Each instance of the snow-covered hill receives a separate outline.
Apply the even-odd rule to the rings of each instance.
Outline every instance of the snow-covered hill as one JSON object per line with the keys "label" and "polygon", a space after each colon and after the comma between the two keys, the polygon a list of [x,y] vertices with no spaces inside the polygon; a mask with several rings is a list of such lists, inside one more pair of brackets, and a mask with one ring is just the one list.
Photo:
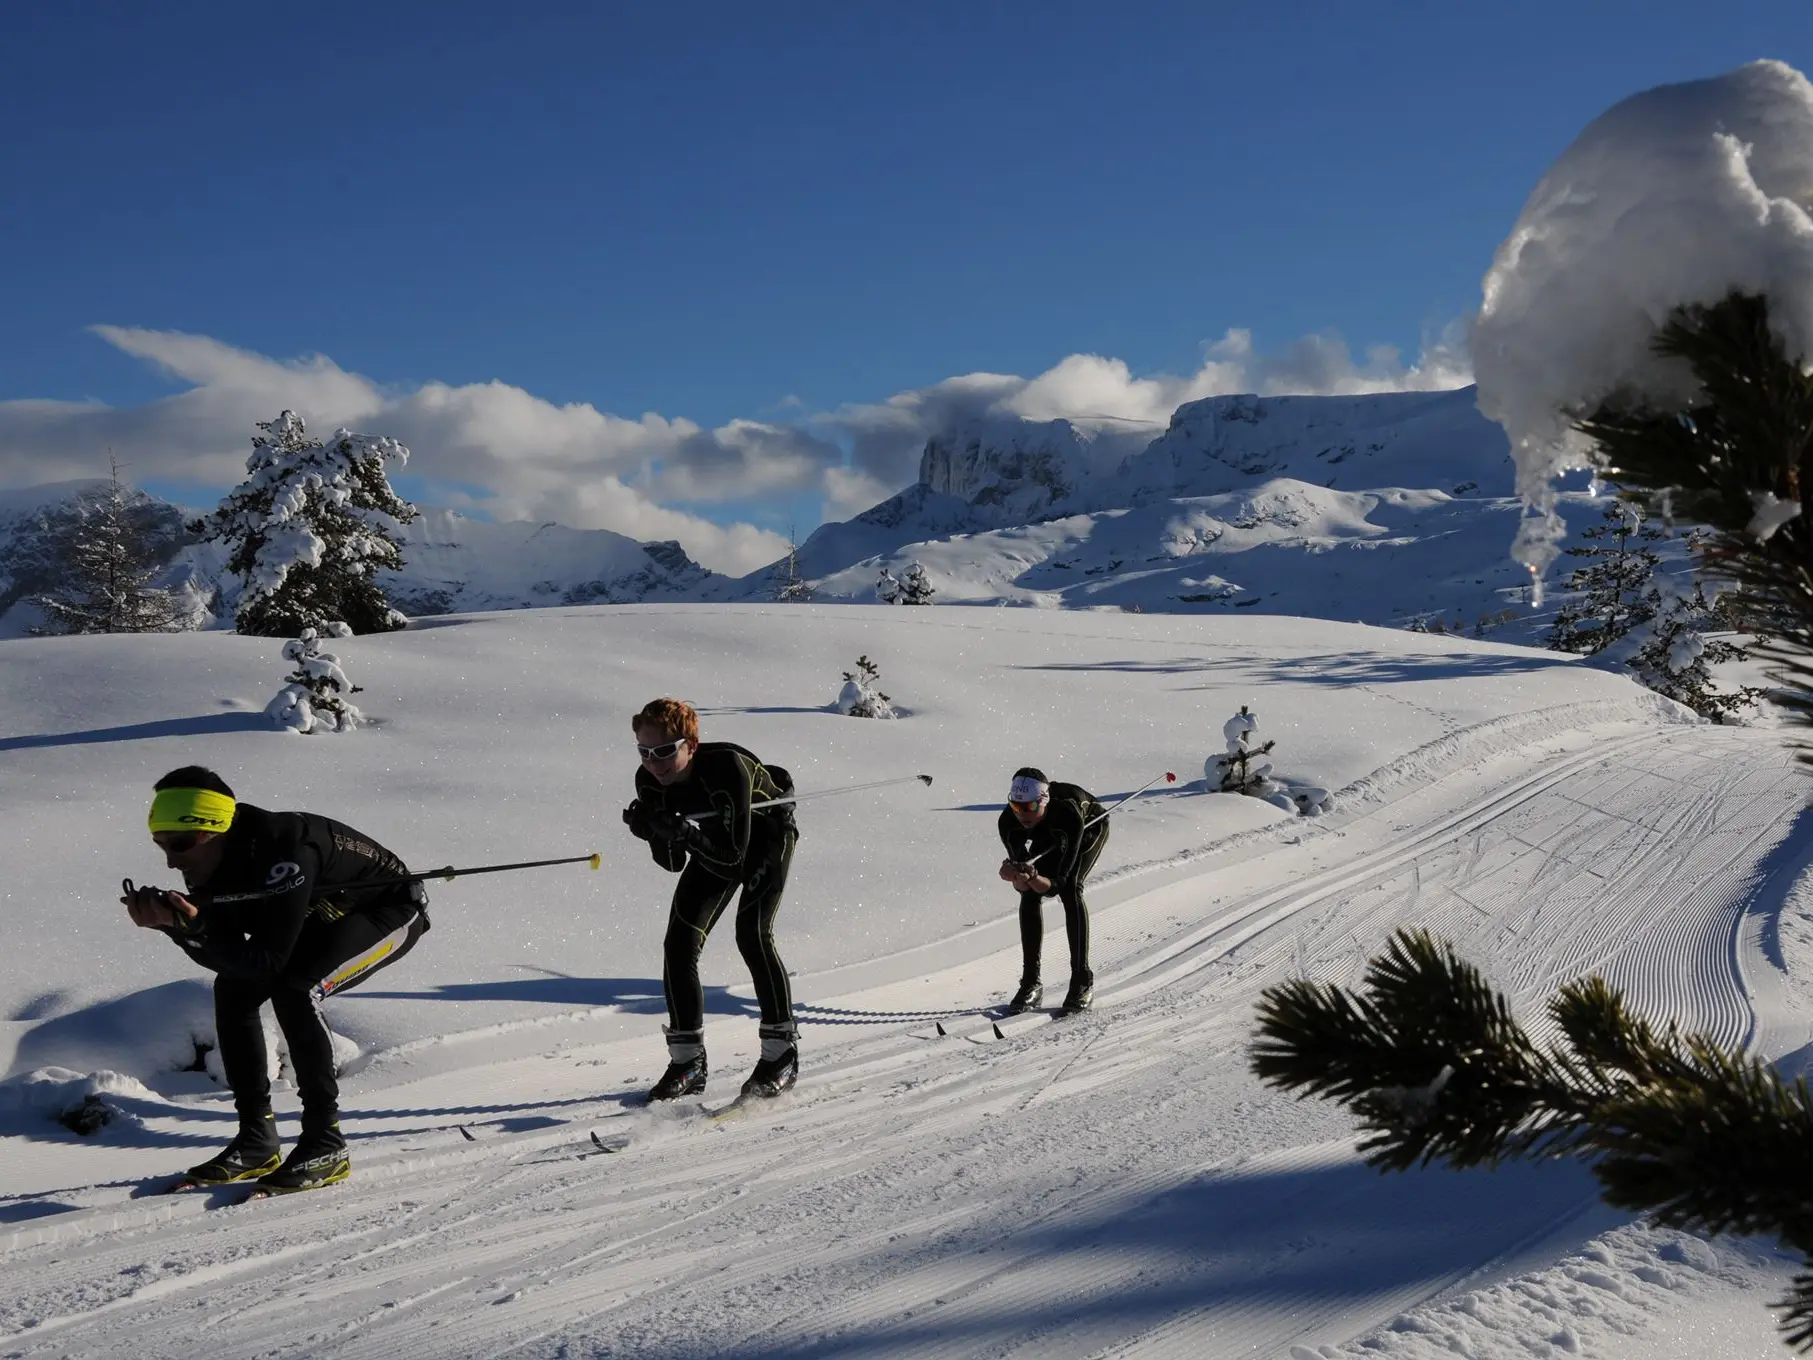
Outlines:
{"label": "snow-covered hill", "polygon": [[[0,1069],[0,1350],[14,1357],[384,1356],[1086,1357],[1601,1356],[1775,1360],[1769,1312],[1792,1268],[1761,1245],[1664,1232],[1597,1208],[1591,1178],[1570,1165],[1381,1177],[1359,1164],[1345,1113],[1262,1089],[1245,1070],[1258,990],[1291,974],[1345,982],[1400,924],[1449,935],[1531,1016],[1560,980],[1601,969],[1643,1009],[1782,1056],[1813,1038],[1805,777],[1767,733],[1703,726],[1628,681],[1550,652],[1246,612],[1213,619],[1025,610],[662,604],[454,616],[415,630],[337,643],[377,725],[342,737],[276,733],[257,715],[281,669],[272,641],[218,633],[0,641]],[[570,867],[431,883],[434,928],[407,959],[326,1008],[358,1053],[343,1076],[354,1176],[345,1186],[257,1205],[149,1193],[228,1136],[231,1106],[192,1057],[211,1029],[205,979],[169,941],[129,926],[116,900],[119,877],[167,878],[143,828],[150,781],[196,759],[217,766],[250,801],[335,813],[425,867],[602,852],[605,872]],[[804,793],[924,771],[934,782],[810,802],[777,931],[802,1020],[802,1083],[790,1099],[732,1124],[635,1104],[662,1066],[659,952],[672,881],[618,823],[633,767],[628,716],[659,692],[692,697],[707,729],[790,766]],[[1012,769],[1030,760],[1113,799],[1172,768],[1180,783],[1122,807],[1091,887],[1097,1011],[1059,1024],[1040,1013],[994,1028],[975,1010],[1013,988],[1020,946],[993,825]],[[1238,705],[1253,705],[1281,775],[1337,789],[1334,811],[1308,820],[1256,799],[1205,793],[1196,773]],[[704,953],[713,1104],[726,1100],[757,1053],[748,979],[725,920]],[[909,718],[869,723],[832,714],[838,672],[869,655]],[[101,1092],[117,1118],[88,1140],[50,1122],[54,1102]],[[1047,914],[1047,978],[1062,977],[1066,945],[1056,910]],[[598,1154],[591,1131],[628,1137],[626,1151]]]}
{"label": "snow-covered hill", "polygon": [[[395,604],[414,617],[461,611],[526,608],[592,602],[615,603],[696,598],[721,579],[696,563],[673,541],[641,542],[607,530],[579,530],[553,523],[493,522],[474,520],[449,510],[425,508],[418,519],[401,530],[405,568],[382,576]],[[0,492],[0,637],[19,637],[42,620],[30,598],[50,586],[56,571],[48,520],[101,483],[76,482]],[[213,598],[216,617],[229,621],[239,583],[226,569],[222,545],[193,542],[182,528],[186,511],[153,497],[140,496],[148,543],[165,563],[157,584],[192,587],[203,599]]]}

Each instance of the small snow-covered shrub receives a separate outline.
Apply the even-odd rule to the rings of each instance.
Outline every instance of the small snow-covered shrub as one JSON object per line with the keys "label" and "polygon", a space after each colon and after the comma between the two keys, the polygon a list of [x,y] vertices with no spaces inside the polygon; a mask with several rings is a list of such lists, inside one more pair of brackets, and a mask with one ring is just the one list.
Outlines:
{"label": "small snow-covered shrub", "polygon": [[[287,677],[285,687],[270,701],[265,711],[277,727],[309,735],[322,725],[333,731],[349,731],[363,721],[363,714],[344,697],[361,690],[350,682],[337,655],[322,650],[320,633],[313,627],[303,629],[300,636],[284,644],[282,656],[295,667]],[[321,628],[330,636],[343,637],[352,635],[348,625],[332,621]]]}
{"label": "small snow-covered shrub", "polygon": [[1212,786],[1223,792],[1239,792],[1268,798],[1282,790],[1270,777],[1271,764],[1258,759],[1271,751],[1276,743],[1270,740],[1256,746],[1257,717],[1244,705],[1222,728],[1227,750],[1206,759],[1204,767],[1205,777]]}
{"label": "small snow-covered shrub", "polygon": [[902,582],[892,574],[889,568],[883,566],[880,571],[880,575],[875,586],[876,599],[880,603],[891,605],[900,603]]}
{"label": "small snow-covered shrub", "polygon": [[896,717],[889,696],[879,690],[879,667],[865,656],[859,657],[855,672],[843,672],[844,685],[834,706],[839,713],[852,717],[890,719]]}
{"label": "small snow-covered shrub", "polygon": [[899,587],[896,603],[914,606],[932,604],[935,591],[922,565],[914,561],[899,582]]}

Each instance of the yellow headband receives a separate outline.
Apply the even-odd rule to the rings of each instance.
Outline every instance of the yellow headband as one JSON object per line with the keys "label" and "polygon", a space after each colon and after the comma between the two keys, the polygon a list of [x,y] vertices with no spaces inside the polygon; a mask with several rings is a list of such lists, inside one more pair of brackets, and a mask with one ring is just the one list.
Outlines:
{"label": "yellow headband", "polygon": [[202,831],[220,833],[227,831],[234,818],[236,803],[232,797],[212,790],[188,788],[167,788],[156,792],[148,817],[149,828],[152,833],[176,831]]}

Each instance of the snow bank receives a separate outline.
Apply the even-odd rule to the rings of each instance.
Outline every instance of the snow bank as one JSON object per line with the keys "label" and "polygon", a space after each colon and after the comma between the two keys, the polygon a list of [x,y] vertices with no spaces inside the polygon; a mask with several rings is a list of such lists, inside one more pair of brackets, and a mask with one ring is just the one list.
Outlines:
{"label": "snow bank", "polygon": [[1659,87],[1624,100],[1589,125],[1537,185],[1484,280],[1484,300],[1470,336],[1481,410],[1506,428],[1516,465],[1518,489],[1529,509],[1513,551],[1538,577],[1554,559],[1563,529],[1554,511],[1553,479],[1565,469],[1588,466],[1588,447],[1570,424],[1615,391],[1635,391],[1664,404],[1687,396],[1685,366],[1661,362],[1649,351],[1652,337],[1674,307],[1686,303],[1714,304],[1734,289],[1770,294],[1774,324],[1792,354],[1813,356],[1813,82],[1781,61],[1757,61],[1711,79]]}

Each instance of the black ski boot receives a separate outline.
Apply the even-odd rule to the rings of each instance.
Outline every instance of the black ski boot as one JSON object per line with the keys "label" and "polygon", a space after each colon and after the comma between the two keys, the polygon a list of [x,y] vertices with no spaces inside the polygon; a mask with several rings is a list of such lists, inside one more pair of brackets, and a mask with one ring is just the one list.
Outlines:
{"label": "black ski boot", "polygon": [[703,1052],[686,1060],[671,1062],[662,1077],[647,1094],[646,1102],[650,1104],[677,1099],[689,1095],[702,1094],[706,1089],[708,1074],[707,1060]]}
{"label": "black ski boot", "polygon": [[1007,1015],[1016,1015],[1039,1006],[1043,996],[1043,988],[1040,981],[1023,979],[1017,991],[1004,1008]]}
{"label": "black ski boot", "polygon": [[258,1189],[270,1193],[286,1193],[318,1188],[344,1181],[350,1174],[350,1160],[345,1142],[336,1120],[322,1125],[306,1125],[295,1146],[279,1168],[259,1180]]}
{"label": "black ski boot", "polygon": [[751,1075],[741,1087],[741,1097],[770,1098],[777,1097],[795,1084],[798,1075],[797,1028],[792,1022],[773,1026],[763,1025],[759,1030],[763,1043],[762,1056]]}
{"label": "black ski boot", "polygon": [[1093,1001],[1093,973],[1084,973],[1073,977],[1070,987],[1062,1006],[1062,1014],[1073,1015],[1090,1009]]}
{"label": "black ski boot", "polygon": [[260,1115],[241,1115],[239,1133],[219,1154],[187,1171],[185,1180],[196,1185],[224,1184],[258,1177],[277,1170],[281,1160],[281,1148],[272,1112],[267,1111]]}

